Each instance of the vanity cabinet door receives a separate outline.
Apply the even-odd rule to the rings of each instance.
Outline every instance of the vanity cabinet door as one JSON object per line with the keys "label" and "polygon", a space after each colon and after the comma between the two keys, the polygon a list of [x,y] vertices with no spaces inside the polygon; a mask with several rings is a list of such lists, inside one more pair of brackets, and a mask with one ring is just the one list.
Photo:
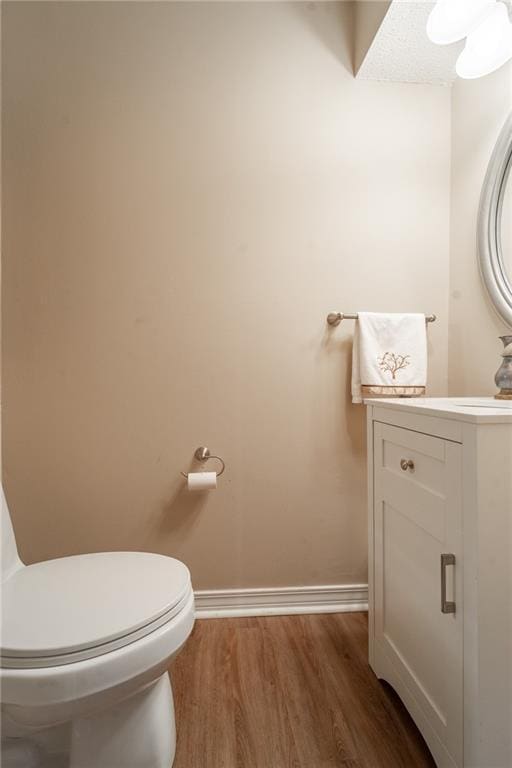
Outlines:
{"label": "vanity cabinet door", "polygon": [[390,425],[374,422],[374,628],[372,664],[378,676],[387,680],[397,690],[423,734],[439,767],[463,765],[463,662],[461,472],[461,444]]}

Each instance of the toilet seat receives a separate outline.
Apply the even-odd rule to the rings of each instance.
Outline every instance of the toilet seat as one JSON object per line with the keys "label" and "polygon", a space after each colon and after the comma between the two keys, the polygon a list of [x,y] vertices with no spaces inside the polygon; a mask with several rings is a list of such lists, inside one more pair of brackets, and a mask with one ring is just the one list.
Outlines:
{"label": "toilet seat", "polygon": [[108,552],[67,557],[26,566],[15,572],[3,585],[1,668],[32,669],[69,664],[93,658],[123,647],[153,632],[177,615],[190,598],[191,588],[189,571],[184,564],[170,557],[146,553]]}

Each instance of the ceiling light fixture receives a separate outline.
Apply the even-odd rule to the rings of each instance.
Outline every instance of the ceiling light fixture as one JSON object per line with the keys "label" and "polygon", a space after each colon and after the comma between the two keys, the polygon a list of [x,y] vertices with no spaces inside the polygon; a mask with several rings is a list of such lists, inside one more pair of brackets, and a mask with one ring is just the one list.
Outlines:
{"label": "ceiling light fixture", "polygon": [[510,22],[507,8],[503,2],[497,2],[491,13],[468,35],[465,47],[457,61],[456,70],[459,77],[466,79],[474,79],[489,74],[498,69],[512,58],[512,26]]}
{"label": "ceiling light fixture", "polygon": [[472,32],[493,12],[496,5],[496,0],[438,0],[429,17],[427,25],[427,35],[432,42],[441,45],[450,44],[462,40]]}

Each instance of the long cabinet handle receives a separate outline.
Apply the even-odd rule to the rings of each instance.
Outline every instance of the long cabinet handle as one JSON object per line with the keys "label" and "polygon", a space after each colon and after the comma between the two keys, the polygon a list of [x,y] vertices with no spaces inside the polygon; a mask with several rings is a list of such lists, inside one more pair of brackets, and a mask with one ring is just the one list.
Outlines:
{"label": "long cabinet handle", "polygon": [[441,554],[441,611],[445,614],[456,613],[456,602],[448,601],[446,597],[446,570],[447,566],[455,566],[456,559],[454,554]]}

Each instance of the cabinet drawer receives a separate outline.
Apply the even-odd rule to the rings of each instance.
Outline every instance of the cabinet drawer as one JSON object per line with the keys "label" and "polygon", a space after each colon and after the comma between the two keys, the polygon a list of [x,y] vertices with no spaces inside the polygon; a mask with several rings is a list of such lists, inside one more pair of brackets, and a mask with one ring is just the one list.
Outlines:
{"label": "cabinet drawer", "polygon": [[385,424],[381,424],[381,436],[380,449],[382,453],[380,460],[381,467],[395,479],[397,483],[402,483],[411,491],[415,488],[443,495],[446,489],[446,441],[440,438],[429,436],[406,429]]}

